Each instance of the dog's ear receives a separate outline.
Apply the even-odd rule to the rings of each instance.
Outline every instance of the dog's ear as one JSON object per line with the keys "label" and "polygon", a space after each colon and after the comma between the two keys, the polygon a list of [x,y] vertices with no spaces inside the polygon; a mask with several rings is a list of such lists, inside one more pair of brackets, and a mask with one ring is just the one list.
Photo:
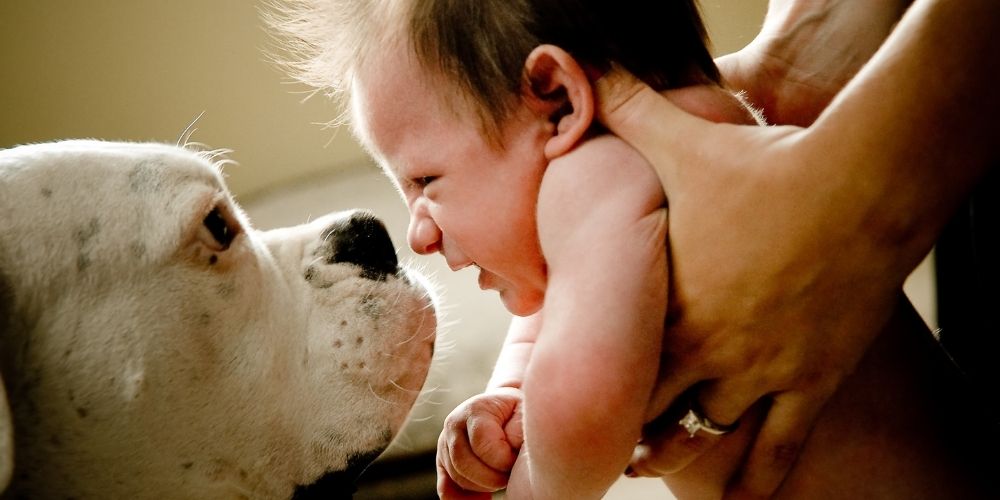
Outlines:
{"label": "dog's ear", "polygon": [[525,62],[526,87],[522,93],[529,106],[537,113],[543,114],[554,126],[553,135],[545,145],[545,157],[551,160],[568,152],[581,140],[590,128],[594,118],[594,100],[592,87],[584,70],[570,54],[555,45],[540,45],[531,52]]}
{"label": "dog's ear", "polygon": [[[0,497],[6,489],[10,482],[13,471],[14,449],[14,434],[13,423],[3,378],[2,371],[0,371]],[[8,322],[11,321],[12,294],[2,268],[0,268],[0,337],[10,329]],[[0,338],[0,346],[5,339]]]}
{"label": "dog's ear", "polygon": [[5,491],[10,482],[13,471],[14,450],[13,435],[13,425],[3,381],[1,373],[0,375],[0,495]]}

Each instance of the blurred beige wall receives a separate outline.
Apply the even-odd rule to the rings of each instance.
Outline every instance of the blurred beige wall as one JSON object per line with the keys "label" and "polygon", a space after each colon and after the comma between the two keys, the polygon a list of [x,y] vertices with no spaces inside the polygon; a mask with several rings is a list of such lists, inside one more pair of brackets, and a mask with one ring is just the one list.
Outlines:
{"label": "blurred beige wall", "polygon": [[700,4],[703,18],[708,29],[715,55],[722,55],[736,51],[748,44],[759,31],[766,10],[767,0],[701,0]]}
{"label": "blurred beige wall", "polygon": [[175,142],[187,125],[204,111],[193,140],[235,150],[232,156],[242,166],[227,168],[230,185],[239,196],[295,178],[364,161],[364,156],[347,131],[324,130],[319,124],[335,118],[335,111],[321,95],[302,103],[304,87],[292,85],[266,60],[262,48],[270,43],[259,22],[256,2],[241,0],[90,0],[4,0],[0,2],[0,119],[0,148],[20,143],[74,137]]}
{"label": "blurred beige wall", "polygon": [[[0,148],[26,143],[76,137],[174,142],[188,124],[203,111],[194,139],[213,147],[230,148],[240,166],[227,169],[230,186],[242,199],[287,181],[365,162],[365,154],[356,146],[347,130],[330,130],[318,125],[334,119],[336,111],[321,94],[303,102],[307,89],[288,80],[266,60],[263,50],[270,42],[258,19],[259,2],[243,0],[2,0],[0,4]],[[741,48],[756,33],[767,1],[763,0],[703,1],[703,8],[719,53]]]}

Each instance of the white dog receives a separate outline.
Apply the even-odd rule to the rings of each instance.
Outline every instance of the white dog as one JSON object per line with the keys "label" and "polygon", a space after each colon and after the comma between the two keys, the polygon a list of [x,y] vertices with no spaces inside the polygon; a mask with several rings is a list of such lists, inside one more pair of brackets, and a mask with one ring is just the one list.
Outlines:
{"label": "white dog", "polygon": [[380,221],[365,212],[333,214],[298,227],[265,232],[254,231],[227,192],[212,155],[167,145],[70,141],[0,150],[0,397],[0,466],[0,489],[7,498],[283,498],[350,488],[355,475],[385,448],[403,423],[423,384],[432,355],[436,319],[432,299],[418,274],[399,269],[391,242]]}

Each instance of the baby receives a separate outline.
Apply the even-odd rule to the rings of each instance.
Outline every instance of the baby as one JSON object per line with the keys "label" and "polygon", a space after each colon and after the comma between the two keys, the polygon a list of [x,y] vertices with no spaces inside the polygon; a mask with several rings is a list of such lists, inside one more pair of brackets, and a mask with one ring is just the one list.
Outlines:
{"label": "baby", "polygon": [[[275,22],[291,36],[295,76],[346,100],[355,134],[394,180],[411,213],[408,242],[418,254],[441,253],[453,270],[476,266],[481,288],[496,290],[507,309],[516,315],[486,391],[464,403],[448,417],[438,447],[439,492],[443,498],[491,497],[489,493],[505,487],[510,498],[600,498],[625,469],[644,425],[654,417],[646,412],[660,367],[668,284],[667,212],[662,185],[641,156],[595,124],[594,78],[612,65],[622,66],[658,90],[671,89],[670,98],[689,112],[713,121],[756,123],[747,108],[721,86],[693,0],[605,2],[574,0],[484,0],[461,2],[426,0],[332,0],[317,3],[295,0],[292,14]],[[825,409],[778,495],[799,499],[820,494],[855,497],[957,494],[962,487],[975,488],[966,451],[943,437],[956,386],[947,367],[938,362],[932,343],[906,340],[930,335],[905,300],[879,341]],[[719,497],[754,435],[759,415],[747,414],[739,429],[685,470],[667,479],[677,496]],[[895,426],[857,424],[859,414],[869,422],[897,422]]]}
{"label": "baby", "polygon": [[487,390],[460,406],[449,418],[438,447],[439,491],[443,495],[506,489],[511,498],[599,498],[625,470],[647,417],[646,410],[658,372],[668,290],[666,201],[658,178],[636,151],[596,127],[592,79],[599,68],[620,64],[658,89],[691,86],[676,97],[692,111],[716,120],[752,122],[751,114],[718,85],[719,76],[705,44],[705,33],[693,1],[615,3],[558,1],[502,1],[446,2],[413,0],[402,2],[338,2],[305,13],[329,37],[299,70],[303,80],[330,83],[349,100],[353,131],[396,183],[410,211],[409,244],[419,254],[441,253],[453,270],[477,266],[481,288],[496,290],[508,311],[516,315]]}

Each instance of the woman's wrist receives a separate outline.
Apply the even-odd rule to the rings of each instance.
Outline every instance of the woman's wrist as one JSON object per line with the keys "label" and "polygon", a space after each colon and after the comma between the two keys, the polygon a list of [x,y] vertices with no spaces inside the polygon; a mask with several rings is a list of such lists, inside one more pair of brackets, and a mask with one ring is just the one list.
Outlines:
{"label": "woman's wrist", "polygon": [[738,52],[720,57],[717,62],[728,86],[734,90],[743,90],[751,103],[762,110],[770,123],[809,126],[834,97],[871,57],[888,35],[911,2],[907,0],[771,0],[762,30],[750,44]]}

